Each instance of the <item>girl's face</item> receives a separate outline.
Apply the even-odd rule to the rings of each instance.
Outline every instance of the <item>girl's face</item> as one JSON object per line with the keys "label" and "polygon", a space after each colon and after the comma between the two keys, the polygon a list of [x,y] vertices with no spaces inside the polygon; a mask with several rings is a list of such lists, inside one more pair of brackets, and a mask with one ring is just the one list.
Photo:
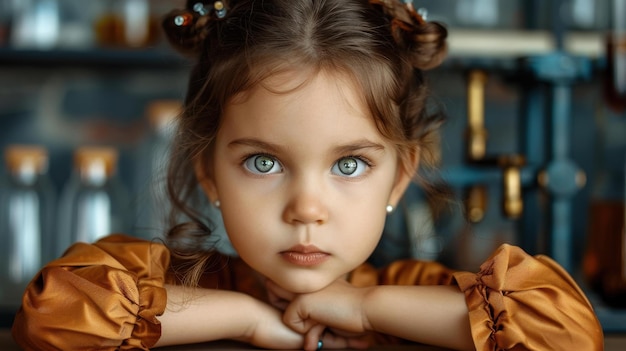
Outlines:
{"label": "girl's face", "polygon": [[224,110],[222,122],[216,138],[211,168],[214,172],[208,177],[201,177],[203,187],[212,201],[219,200],[226,230],[233,245],[242,259],[258,272],[289,291],[301,293],[319,290],[355,268],[367,259],[379,241],[383,228],[388,203],[395,206],[410,181],[410,176],[401,171],[396,150],[378,131],[354,84],[344,75],[322,71],[299,88],[293,89],[307,77],[302,73],[292,72],[275,76],[228,104]]}

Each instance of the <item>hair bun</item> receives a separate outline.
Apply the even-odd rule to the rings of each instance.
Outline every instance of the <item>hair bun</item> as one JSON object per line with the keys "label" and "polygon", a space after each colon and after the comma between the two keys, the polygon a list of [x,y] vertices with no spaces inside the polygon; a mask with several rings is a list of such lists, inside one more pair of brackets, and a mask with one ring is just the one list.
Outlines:
{"label": "hair bun", "polygon": [[195,12],[187,10],[173,10],[164,17],[162,24],[164,31],[169,42],[176,50],[184,54],[193,55],[199,53],[202,43],[208,35],[208,29],[206,25],[208,18],[205,16],[201,16]]}
{"label": "hair bun", "polygon": [[436,22],[427,22],[418,26],[413,26],[411,31],[404,31],[398,35],[394,33],[394,37],[402,36],[403,44],[398,43],[404,46],[408,52],[409,58],[413,66],[419,69],[426,70],[434,68],[440,65],[444,59],[447,53],[447,43],[446,45],[447,32],[446,28],[442,25]]}
{"label": "hair bun", "polygon": [[411,64],[416,68],[424,70],[431,69],[439,65],[443,60],[447,52],[446,37],[447,39],[447,31],[445,27],[439,23],[435,22],[427,22],[421,15],[416,12],[411,3],[406,4],[398,0],[369,0],[374,6],[378,6],[389,19],[391,24],[391,32],[397,44],[400,48],[405,50],[409,57]]}

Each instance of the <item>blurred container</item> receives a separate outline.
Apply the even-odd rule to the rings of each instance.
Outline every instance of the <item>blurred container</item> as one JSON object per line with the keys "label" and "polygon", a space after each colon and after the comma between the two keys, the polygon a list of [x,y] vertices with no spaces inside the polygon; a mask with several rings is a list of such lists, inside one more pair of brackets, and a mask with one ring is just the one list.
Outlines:
{"label": "blurred container", "polygon": [[167,169],[170,153],[170,146],[176,127],[175,121],[182,108],[182,102],[175,100],[158,100],[150,103],[146,109],[145,115],[149,126],[148,132],[146,137],[138,148],[136,175],[136,186],[138,197],[136,201],[137,205],[137,219],[135,225],[135,232],[137,236],[149,239],[162,236],[167,229],[170,206],[167,194]]}
{"label": "blurred container", "polygon": [[59,4],[57,0],[24,0],[20,1],[13,1],[12,16],[11,41],[12,47],[23,49],[31,49],[46,50],[55,47],[59,38],[60,24],[60,17]]}
{"label": "blurred container", "polygon": [[53,253],[49,249],[53,240],[55,194],[52,184],[47,175],[48,159],[47,151],[43,147],[31,146],[11,145],[5,149],[5,161],[7,166],[8,174],[0,195],[0,263],[1,270],[0,305],[12,307],[18,306],[23,292],[27,284],[34,276],[44,263],[48,261]]}
{"label": "blurred container", "polygon": [[590,222],[586,250],[583,261],[583,271],[586,279],[594,290],[599,293],[605,302],[615,307],[626,308],[626,159],[624,159],[622,172],[614,174],[606,173],[601,176],[601,181],[597,187],[590,206]]}
{"label": "blurred container", "polygon": [[482,27],[494,27],[498,25],[500,16],[499,4],[499,0],[465,0],[457,3],[456,12],[458,22],[464,25]]}
{"label": "blurred container", "polygon": [[106,8],[95,23],[96,40],[99,45],[104,46],[141,48],[153,45],[158,41],[160,30],[160,23],[152,11],[151,1],[147,0],[108,0]]}
{"label": "blurred container", "polygon": [[8,44],[10,33],[11,25],[12,5],[10,1],[0,1],[0,48]]}
{"label": "blurred container", "polygon": [[116,170],[118,159],[118,151],[110,147],[79,147],[74,154],[74,172],[63,190],[61,201],[59,217],[59,237],[57,253],[61,253],[71,244],[77,242],[93,242],[112,233],[128,233],[129,227],[129,220],[127,191],[123,185],[116,177]]}
{"label": "blurred container", "polygon": [[607,69],[605,83],[606,99],[609,106],[614,110],[618,112],[622,112],[626,110],[626,0],[613,0],[613,9],[612,7],[613,18],[610,32],[607,36],[606,45]]}
{"label": "blurred container", "polygon": [[105,9],[105,4],[102,0],[97,1],[71,0],[57,0],[59,3],[59,12],[60,20],[59,37],[57,41],[57,46],[61,48],[78,49],[87,49],[95,46],[95,37],[93,25],[96,19]]}

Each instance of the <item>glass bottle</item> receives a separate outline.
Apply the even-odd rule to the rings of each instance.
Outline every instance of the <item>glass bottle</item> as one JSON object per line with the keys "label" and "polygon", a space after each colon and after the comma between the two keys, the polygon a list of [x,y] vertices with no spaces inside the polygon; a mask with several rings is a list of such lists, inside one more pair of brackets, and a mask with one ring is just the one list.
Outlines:
{"label": "glass bottle", "polygon": [[157,100],[152,102],[147,106],[145,116],[149,126],[147,134],[138,149],[135,183],[137,196],[135,200],[137,211],[137,217],[134,228],[136,235],[146,239],[151,239],[162,236],[167,229],[170,206],[167,194],[167,168],[170,152],[170,146],[176,127],[175,120],[181,111],[182,103],[177,100]]}
{"label": "glass bottle", "polygon": [[626,110],[626,0],[612,0],[612,15],[613,13],[612,26],[606,40],[606,50],[607,64],[605,84],[605,98],[609,107],[620,114]]}
{"label": "glass bottle", "polygon": [[38,146],[10,145],[5,150],[5,160],[7,167],[7,173],[3,188],[0,194],[0,252],[1,268],[0,303],[6,306],[19,306],[21,296],[27,284],[39,270],[44,263],[51,258],[52,252],[46,250],[52,241],[52,232],[54,217],[55,193],[52,184],[47,175],[48,155],[45,148]]}
{"label": "glass bottle", "polygon": [[59,233],[61,237],[58,243],[58,252],[62,252],[67,246],[76,242],[85,242],[90,243],[110,234],[117,233],[127,233],[128,227],[128,207],[127,192],[124,186],[116,177],[116,169],[118,161],[118,153],[116,149],[109,147],[79,147],[74,154],[74,172],[63,190],[59,215],[60,225]]}
{"label": "glass bottle", "polygon": [[13,15],[11,33],[11,45],[16,48],[47,50],[54,48],[57,44],[59,38],[60,22],[60,13],[58,0],[27,0],[23,1],[14,1]]}

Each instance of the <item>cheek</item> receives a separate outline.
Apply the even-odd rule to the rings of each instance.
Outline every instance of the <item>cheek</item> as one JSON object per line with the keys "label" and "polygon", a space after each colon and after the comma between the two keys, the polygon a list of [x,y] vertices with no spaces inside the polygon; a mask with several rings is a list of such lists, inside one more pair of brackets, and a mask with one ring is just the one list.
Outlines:
{"label": "cheek", "polygon": [[225,199],[221,208],[224,225],[228,236],[231,242],[237,251],[246,251],[248,247],[254,248],[271,241],[265,237],[275,232],[275,224],[270,222],[270,218],[273,218],[271,212],[271,206],[261,204],[257,201],[251,201],[248,197],[244,196],[239,200],[239,195],[235,196],[231,192],[231,196]]}
{"label": "cheek", "polygon": [[228,203],[226,206],[222,205],[222,216],[226,230],[233,244],[237,242],[244,241],[241,236],[246,236],[246,233],[250,233],[250,229],[253,229],[253,224],[256,220],[254,211],[249,211],[241,205],[231,210]]}
{"label": "cheek", "polygon": [[263,245],[268,241],[259,237],[257,233],[251,232],[252,228],[248,225],[249,221],[244,220],[240,217],[233,220],[224,220],[227,235],[233,247],[240,257],[242,257],[247,262],[249,261],[251,253],[265,252],[267,248]]}
{"label": "cheek", "polygon": [[365,201],[356,206],[344,206],[341,214],[344,219],[335,240],[343,242],[341,246],[352,251],[357,256],[356,261],[363,260],[367,258],[375,248],[381,237],[386,218],[386,213],[384,209],[384,205],[380,206],[384,201],[369,202]]}
{"label": "cheek", "polygon": [[381,238],[387,216],[386,207],[388,203],[390,190],[391,187],[383,183],[379,183],[376,191],[376,187],[359,201],[355,201],[352,205],[345,204],[341,209],[342,212],[341,217],[349,219],[344,222],[342,231],[348,233],[345,245],[349,246],[353,246],[355,251],[361,252],[359,259],[366,259],[376,247]]}

